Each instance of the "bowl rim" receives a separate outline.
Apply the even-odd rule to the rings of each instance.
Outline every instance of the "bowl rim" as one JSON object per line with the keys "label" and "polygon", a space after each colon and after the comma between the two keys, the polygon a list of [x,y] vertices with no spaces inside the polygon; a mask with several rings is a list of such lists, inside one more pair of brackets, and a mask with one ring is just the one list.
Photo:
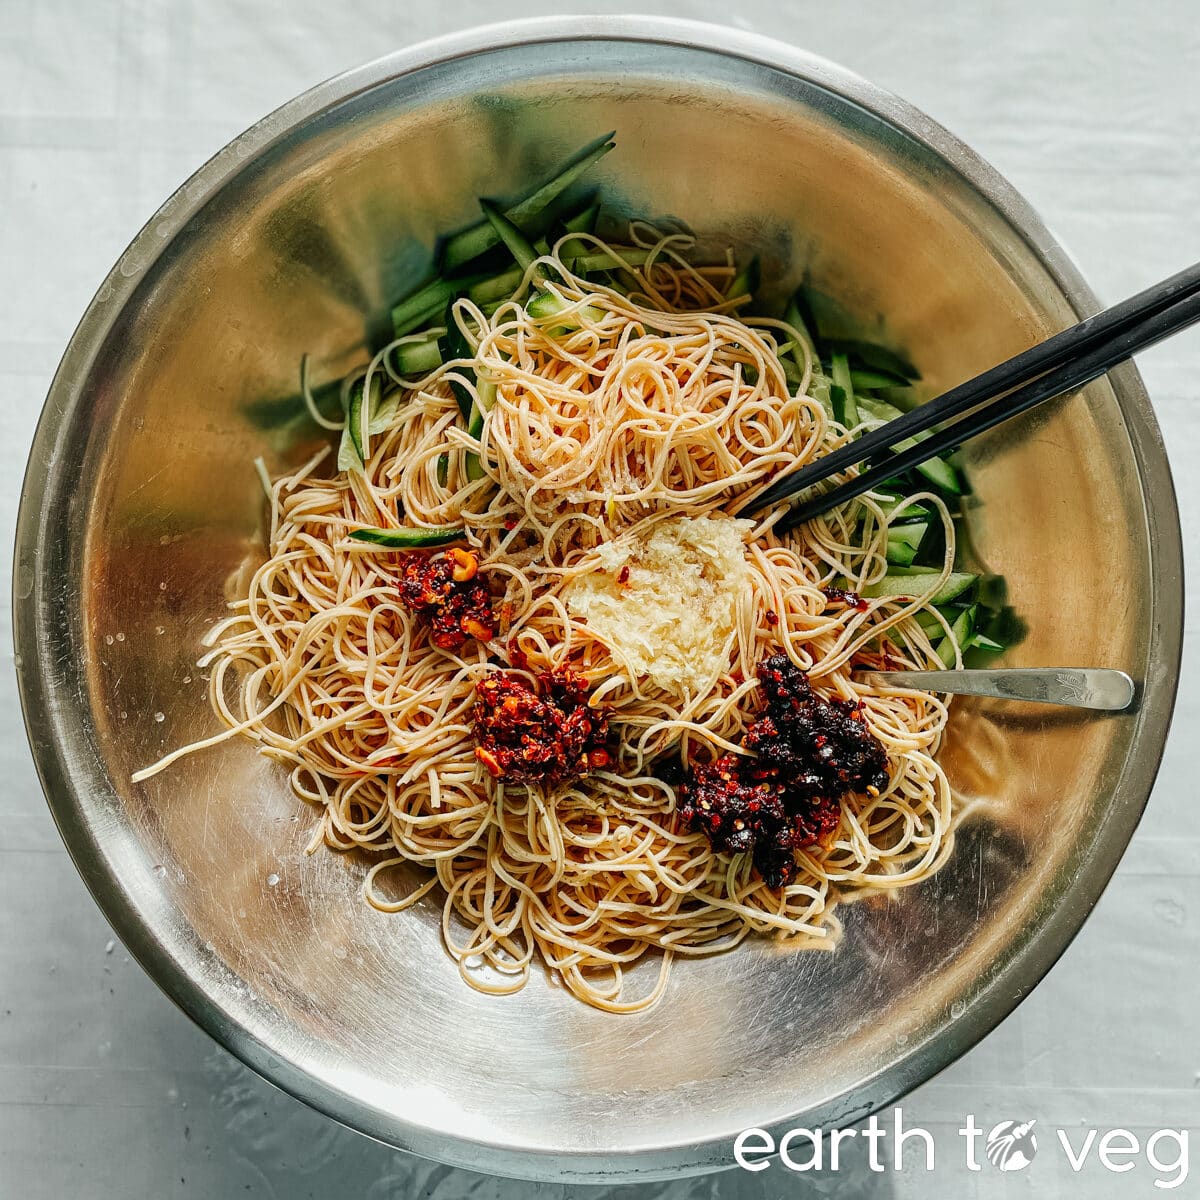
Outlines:
{"label": "bowl rim", "polygon": [[[22,486],[13,565],[13,628],[19,690],[26,731],[44,793],[66,847],[99,907],[122,941],[154,981],[203,1031],[267,1081],[327,1116],[376,1140],[458,1166],[521,1178],[585,1182],[658,1179],[733,1166],[726,1152],[736,1129],[720,1137],[595,1153],[489,1143],[386,1114],[315,1078],[221,1008],[147,924],[128,888],[110,872],[92,836],[65,757],[49,730],[49,716],[58,705],[38,654],[40,595],[39,547],[62,417],[70,410],[113,323],[161,252],[202,206],[241,170],[302,122],[392,78],[484,52],[550,42],[605,41],[663,44],[739,59],[797,76],[867,110],[943,158],[1025,241],[1065,300],[1083,317],[1100,306],[1078,269],[1031,207],[999,173],[949,131],[897,96],[828,60],[769,37],[718,24],[651,16],[538,17],[475,27],[411,45],[327,79],[279,107],[227,144],[185,181],[138,232],[98,289],[65,349],[39,419]],[[857,1087],[854,1098],[829,1115],[842,1126],[887,1106],[955,1061],[1010,1013],[1062,955],[1106,887],[1144,811],[1164,750],[1178,683],[1183,631],[1182,541],[1177,503],[1163,441],[1138,372],[1130,363],[1113,373],[1114,390],[1132,447],[1145,508],[1154,618],[1151,650],[1164,672],[1141,705],[1146,727],[1156,730],[1157,742],[1128,762],[1120,782],[1124,801],[1091,849],[1091,857],[1052,910],[1036,922],[1036,937],[1023,938],[962,1017]],[[782,1114],[772,1128],[785,1128],[803,1114]]]}

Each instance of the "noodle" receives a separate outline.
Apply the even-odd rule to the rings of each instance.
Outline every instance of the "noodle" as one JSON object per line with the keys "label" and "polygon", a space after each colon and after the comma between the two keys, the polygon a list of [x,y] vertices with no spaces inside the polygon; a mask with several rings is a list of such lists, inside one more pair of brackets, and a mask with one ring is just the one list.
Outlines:
{"label": "noodle", "polygon": [[[385,430],[369,433],[365,469],[331,475],[320,458],[266,485],[270,506],[269,553],[210,636],[211,699],[226,731],[178,751],[134,777],[144,779],[191,751],[241,733],[289,769],[294,792],[320,811],[313,845],[378,852],[363,889],[367,901],[384,912],[401,911],[441,885],[444,941],[468,984],[497,995],[520,989],[539,960],[583,1001],[613,1013],[643,1009],[662,994],[673,957],[716,954],[757,933],[831,946],[836,940],[835,904],[856,892],[906,886],[932,874],[951,851],[954,814],[947,780],[934,759],[948,714],[942,700],[910,690],[867,686],[851,671],[880,663],[884,634],[888,665],[924,666],[933,657],[928,634],[913,618],[922,604],[887,598],[829,612],[822,587],[841,580],[860,587],[883,574],[888,511],[868,495],[864,527],[837,512],[786,535],[774,533],[775,511],[754,525],[744,543],[750,586],[739,598],[723,668],[703,687],[675,695],[622,671],[619,655],[569,611],[564,592],[595,566],[597,548],[617,535],[641,535],[668,517],[737,516],[779,472],[825,452],[847,436],[811,393],[817,365],[801,333],[776,320],[739,320],[721,292],[732,270],[687,265],[688,240],[634,225],[633,241],[651,253],[630,294],[576,277],[553,254],[538,261],[545,291],[559,298],[558,315],[535,320],[517,298],[488,313],[464,298],[452,310],[474,356],[403,384],[404,395]],[[833,841],[800,852],[796,882],[773,890],[753,871],[749,855],[715,853],[706,837],[676,821],[674,790],[654,773],[656,762],[735,751],[748,723],[757,661],[782,649],[826,694],[862,702],[869,727],[889,753],[890,784],[878,797],[848,796]],[[613,766],[546,792],[490,779],[473,754],[474,683],[515,649],[527,656],[531,671],[565,665],[582,674],[610,711],[621,749]],[[397,556],[348,537],[360,527],[460,525],[492,582],[500,628],[494,643],[437,650],[397,592]],[[644,995],[627,996],[624,972],[652,951],[662,952],[657,979]],[[490,408],[478,441],[462,429],[453,383]],[[427,879],[399,901],[383,886],[387,872],[408,863],[428,870]],[[947,548],[943,573],[926,576],[929,595],[946,578],[954,558],[954,524],[937,495],[919,494],[945,525]],[[806,364],[800,388],[789,388],[777,351],[788,339],[802,346]],[[367,375],[393,377],[385,352],[373,360]],[[573,235],[618,258],[623,252],[589,235]]]}

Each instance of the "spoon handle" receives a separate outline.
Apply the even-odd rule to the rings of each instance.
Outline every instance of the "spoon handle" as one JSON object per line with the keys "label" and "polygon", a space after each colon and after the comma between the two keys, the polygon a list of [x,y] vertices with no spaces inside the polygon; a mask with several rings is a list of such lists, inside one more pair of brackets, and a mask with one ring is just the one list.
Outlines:
{"label": "spoon handle", "polygon": [[1134,681],[1124,672],[1110,669],[1036,668],[1016,669],[880,671],[865,672],[874,682],[946,693],[975,695],[1110,711],[1122,711],[1132,704],[1135,692]]}

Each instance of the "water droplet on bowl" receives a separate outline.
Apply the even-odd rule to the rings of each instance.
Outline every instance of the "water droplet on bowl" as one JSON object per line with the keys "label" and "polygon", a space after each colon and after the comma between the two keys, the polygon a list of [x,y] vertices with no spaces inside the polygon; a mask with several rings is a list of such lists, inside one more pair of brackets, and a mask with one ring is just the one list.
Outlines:
{"label": "water droplet on bowl", "polygon": [[162,636],[165,632],[165,626],[159,625],[155,627],[155,631],[157,636]]}
{"label": "water droplet on bowl", "polygon": [[950,1014],[952,1018],[956,1019],[962,1016],[966,1009],[966,1005],[964,1001],[960,1000],[955,1000],[950,1007]]}
{"label": "water droplet on bowl", "polygon": [[167,874],[167,870],[165,866],[161,864],[156,864],[153,868],[154,873],[160,878],[164,878]]}
{"label": "water droplet on bowl", "polygon": [[112,635],[105,635],[105,642],[107,645],[111,645],[114,643],[114,639]]}
{"label": "water droplet on bowl", "polygon": [[123,642],[126,640],[124,632],[118,632],[115,639],[119,642]]}
{"label": "water droplet on bowl", "polygon": [[165,720],[165,713],[159,711],[154,713],[154,718],[155,722],[160,723]]}
{"label": "water droplet on bowl", "polygon": [[275,873],[272,873],[267,876],[266,882],[269,887],[274,887],[278,885],[280,881],[279,875]]}
{"label": "water droplet on bowl", "polygon": [[110,939],[106,944],[104,948],[104,953],[109,956],[113,953],[115,946],[115,941]]}

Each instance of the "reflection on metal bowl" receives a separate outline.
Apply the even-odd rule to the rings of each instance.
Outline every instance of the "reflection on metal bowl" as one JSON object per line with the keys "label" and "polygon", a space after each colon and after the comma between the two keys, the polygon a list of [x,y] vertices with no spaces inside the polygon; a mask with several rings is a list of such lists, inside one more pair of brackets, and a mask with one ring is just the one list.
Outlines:
{"label": "reflection on metal bowl", "polygon": [[436,900],[398,917],[371,910],[357,895],[365,863],[330,853],[303,856],[313,815],[291,796],[283,771],[235,741],[133,787],[130,772],[215,727],[195,659],[231,571],[259,542],[260,497],[251,459],[292,460],[312,444],[292,400],[302,351],[329,377],[356,362],[386,306],[423,267],[436,233],[471,219],[474,195],[515,190],[595,132],[617,128],[622,149],[604,160],[598,177],[631,211],[678,216],[703,235],[762,251],[767,274],[785,285],[803,270],[915,356],[931,395],[1095,307],[1092,295],[1030,210],[987,166],[917,111],[823,61],[738,32],[649,19],[579,19],[473,32],[386,58],[312,90],[244,134],[180,189],[135,240],[84,317],[54,383],[32,453],[17,538],[16,615],[22,694],[38,765],[64,837],[99,903],[151,975],[213,1036],[272,1081],[342,1121],[391,1144],[478,1169],[557,1179],[639,1178],[728,1164],[731,1138],[745,1126],[850,1122],[927,1078],[991,1028],[1044,973],[1086,916],[1128,841],[1150,789],[1171,712],[1181,635],[1180,539],[1168,468],[1146,397],[1131,367],[970,447],[974,552],[1002,573],[1031,630],[1011,664],[1083,663],[1117,666],[1149,682],[1138,713],[1104,718],[959,700],[943,760],[953,783],[979,805],[945,870],[920,888],[844,907],[845,937],[837,953],[789,952],[765,941],[675,969],[665,1000],[646,1013],[616,1018],[587,1008],[540,976],[515,997],[492,999],[465,988],[440,943]]}

